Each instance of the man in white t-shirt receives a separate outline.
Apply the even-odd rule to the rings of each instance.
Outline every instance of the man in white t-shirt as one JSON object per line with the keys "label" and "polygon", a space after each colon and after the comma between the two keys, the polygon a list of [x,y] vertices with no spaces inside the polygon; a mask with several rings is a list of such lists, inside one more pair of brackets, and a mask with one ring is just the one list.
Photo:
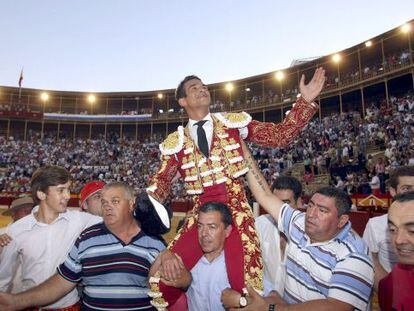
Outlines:
{"label": "man in white t-shirt", "polygon": [[344,190],[345,184],[341,177],[340,176],[336,176],[335,178],[337,183],[336,182],[335,188],[342,190]]}
{"label": "man in white t-shirt", "polygon": [[[255,223],[259,237],[264,269],[264,285],[265,293],[275,290],[281,295],[283,295],[285,272],[285,252],[287,245],[287,238],[279,232],[277,225],[274,219],[269,213],[256,218]],[[282,201],[297,209],[302,207],[302,201],[301,197],[302,191],[302,185],[296,178],[288,176],[281,176],[275,180],[271,188],[272,192]]]}
{"label": "man in white t-shirt", "polygon": [[375,173],[372,177],[370,182],[369,183],[373,195],[378,196],[381,194],[380,187],[380,180],[377,173]]}
{"label": "man in white t-shirt", "polygon": [[[392,247],[388,231],[388,221],[387,214],[380,216],[371,218],[368,222],[364,231],[363,238],[369,247],[375,266],[375,278],[374,289],[377,290],[379,281],[389,273],[398,260]],[[395,171],[391,173],[390,180],[390,193],[393,198],[397,194],[414,191],[414,166],[403,166],[396,169]]]}

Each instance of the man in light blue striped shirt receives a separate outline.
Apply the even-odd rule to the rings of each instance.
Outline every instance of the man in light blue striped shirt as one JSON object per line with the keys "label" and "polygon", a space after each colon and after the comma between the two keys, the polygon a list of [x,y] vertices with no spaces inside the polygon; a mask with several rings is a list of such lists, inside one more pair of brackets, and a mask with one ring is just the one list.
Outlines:
{"label": "man in light blue striped shirt", "polygon": [[248,175],[249,187],[261,206],[271,214],[278,223],[279,230],[285,234],[289,241],[289,245],[286,262],[286,279],[283,298],[279,296],[274,292],[265,299],[251,290],[248,305],[244,310],[284,310],[289,304],[289,310],[351,310],[355,309],[364,310],[368,309],[373,283],[374,271],[367,247],[360,237],[353,233],[349,219],[351,200],[344,192],[331,187],[327,187],[317,190],[310,200],[306,213],[295,210],[272,194],[266,182],[248,152],[244,152],[251,169]]}

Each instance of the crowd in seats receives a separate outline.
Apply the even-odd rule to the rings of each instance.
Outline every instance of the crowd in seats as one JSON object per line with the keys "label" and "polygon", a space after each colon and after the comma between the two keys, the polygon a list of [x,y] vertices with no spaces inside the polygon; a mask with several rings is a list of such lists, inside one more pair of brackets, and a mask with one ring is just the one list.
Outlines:
{"label": "crowd in seats", "polygon": [[[344,181],[344,185],[350,194],[357,192],[362,193],[366,192],[363,188],[372,190],[372,181],[376,175],[380,180],[380,193],[385,193],[385,183],[389,176],[389,172],[397,167],[404,165],[414,165],[413,131],[414,117],[413,119],[414,106],[414,101],[412,93],[398,98],[392,97],[391,102],[394,106],[395,113],[384,105],[378,108],[374,105],[370,106],[367,110],[367,117],[364,123],[359,125],[359,130],[355,140],[337,148],[339,154],[342,146],[342,160],[339,155],[337,158],[342,162],[335,168],[330,170],[331,175],[337,174]],[[375,159],[370,153],[365,160],[366,148],[368,142],[381,151],[385,149],[384,153],[384,157],[380,156]],[[359,174],[358,180],[352,180],[356,178],[351,174],[363,170],[363,174]],[[353,149],[352,155],[347,153]],[[345,163],[348,158],[349,164]],[[352,183],[356,182],[356,187]],[[366,187],[368,183],[371,187]],[[358,191],[357,187],[361,187]]]}
{"label": "crowd in seats", "polygon": [[[279,175],[282,170],[292,167],[293,163],[303,162],[305,168],[304,181],[312,181],[314,176],[323,173],[329,173],[334,184],[350,193],[370,193],[369,176],[377,171],[381,176],[381,182],[385,182],[390,170],[401,165],[414,164],[414,151],[413,147],[414,133],[414,126],[414,96],[410,93],[400,97],[392,97],[391,102],[395,107],[387,108],[386,103],[370,104],[366,111],[366,118],[362,119],[357,111],[326,117],[321,120],[317,119],[312,121],[295,143],[284,149],[254,149],[253,153],[259,162],[259,166],[268,180],[272,181]],[[368,153],[370,148],[379,151],[385,149],[385,156],[383,160],[378,160]],[[403,103],[404,108],[399,110],[397,106]],[[382,185],[381,191],[384,192],[384,186]]]}
{"label": "crowd in seats", "polygon": [[[138,111],[134,110],[123,110],[122,112],[118,113],[108,113],[108,115],[134,115],[145,114],[145,111],[150,114],[151,114],[151,109],[141,109],[139,114]],[[90,111],[86,110],[82,110],[84,111],[81,111],[77,114],[83,115],[87,115],[91,114]],[[56,113],[64,114],[64,112],[60,111],[59,111]],[[96,114],[100,114],[98,113],[93,113]],[[99,113],[102,114],[104,113]],[[148,111],[149,110],[149,113]]]}
{"label": "crowd in seats", "polygon": [[[408,50],[405,50],[400,53],[394,53],[387,56],[383,63],[379,60],[375,63],[364,65],[360,73],[358,68],[351,69],[347,72],[341,72],[340,77],[338,77],[336,73],[327,73],[325,86],[325,90],[336,88],[340,86],[357,83],[362,79],[367,79],[382,74],[387,71],[409,64],[410,60],[410,54]],[[276,92],[275,89],[266,89],[263,94],[255,94],[248,92],[246,98],[232,98],[232,100],[228,102],[218,99],[210,106],[211,111],[215,112],[246,109],[258,106],[264,106],[284,102],[288,103],[294,99],[298,93],[298,85],[293,86],[283,88],[282,94]]]}
{"label": "crowd in seats", "polygon": [[0,103],[0,111],[6,111],[11,112],[9,111],[16,112],[40,112],[39,109],[32,109],[26,105],[18,102],[12,104],[6,103],[2,102],[4,103]]}
{"label": "crowd in seats", "polygon": [[[17,102],[13,102],[12,104],[8,103],[0,103],[0,111],[26,112],[40,112],[40,109],[33,109],[29,106],[28,105]],[[148,114],[152,114],[152,109],[150,108],[142,108],[138,110],[140,111],[134,110],[125,110],[118,113],[109,113],[107,114],[120,115],[133,115]],[[45,112],[53,113],[66,114],[68,113],[57,109],[53,109],[53,107],[48,107]],[[89,110],[85,109],[80,111],[76,114],[83,115],[87,115],[91,114]],[[96,114],[98,113],[93,113]]]}
{"label": "crowd in seats", "polygon": [[[120,113],[116,113],[119,115],[138,115],[139,113],[135,110],[124,110]],[[85,110],[78,113],[82,115],[87,115],[91,113],[87,110]],[[142,108],[141,111],[143,110]],[[61,113],[63,112],[58,112]]]}
{"label": "crowd in seats", "polygon": [[[366,79],[383,73],[397,67],[405,65],[409,63],[409,52],[406,50],[398,54],[395,53],[388,56],[384,62],[378,62],[373,64],[365,65],[361,74],[357,68],[345,73],[341,73],[340,79],[337,75],[327,75],[325,89],[335,88],[341,85],[346,85],[356,83],[362,79]],[[211,111],[215,112],[237,110],[260,106],[270,105],[282,102],[289,102],[297,96],[298,92],[298,85],[290,87],[284,87],[282,94],[276,93],[274,89],[269,89],[265,90],[264,94],[248,94],[245,99],[235,98],[228,102],[224,102],[223,100],[217,99],[210,106]]]}
{"label": "crowd in seats", "polygon": [[[412,93],[403,96],[391,97],[391,107],[387,106],[384,102],[370,105],[366,110],[366,118],[362,119],[358,112],[351,112],[313,120],[293,145],[282,149],[269,149],[250,146],[260,168],[270,182],[295,163],[304,162],[305,175],[312,176],[322,174],[331,175],[337,186],[350,194],[363,191],[363,184],[368,185],[371,191],[374,177],[378,179],[379,192],[385,192],[385,184],[387,177],[393,168],[408,164],[414,164],[414,150],[412,149],[414,137],[414,102]],[[152,141],[144,141],[122,140],[118,135],[111,133],[107,141],[102,136],[97,139],[88,140],[79,138],[74,140],[63,137],[56,141],[56,133],[49,133],[42,138],[38,133],[30,132],[27,141],[0,138],[0,163],[3,167],[0,171],[0,191],[29,192],[29,178],[37,167],[47,164],[59,165],[70,169],[74,182],[74,192],[78,192],[81,185],[90,180],[121,181],[134,185],[136,190],[141,190],[148,184],[148,179],[159,165],[159,142],[164,138],[160,136],[153,137]],[[359,211],[350,214],[354,230],[361,235],[370,213]],[[371,280],[373,272],[371,263],[366,263],[365,268],[352,262],[348,265]],[[364,255],[363,262],[370,261],[365,246],[359,239],[354,249],[363,248],[357,255]],[[365,290],[364,303],[357,301],[358,307],[368,305],[371,283]],[[370,148],[377,150],[384,150],[384,156],[372,158]],[[181,188],[175,188],[173,199],[183,199]],[[290,224],[281,231],[288,234],[293,220],[286,222],[285,217],[280,223]],[[349,231],[346,243],[355,239],[353,232]],[[290,289],[290,280],[285,287],[286,292]],[[413,284],[412,276],[406,284]],[[308,269],[315,269],[318,265],[313,265]],[[349,284],[359,284],[355,280]]]}
{"label": "crowd in seats", "polygon": [[[385,190],[385,181],[390,170],[401,165],[414,164],[414,137],[413,128],[414,96],[410,93],[399,97],[391,97],[391,103],[395,106],[388,109],[384,103],[371,104],[366,109],[366,118],[362,119],[358,112],[350,112],[312,120],[295,143],[285,148],[262,148],[251,146],[251,150],[267,180],[272,183],[281,172],[292,167],[294,163],[303,162],[305,166],[304,182],[311,181],[314,176],[323,173],[329,173],[334,184],[338,185],[349,193],[370,193],[370,175],[379,169],[377,161],[367,153],[368,147],[378,147],[385,150],[380,176],[381,182],[381,191]],[[39,134],[29,131],[27,140],[0,137],[0,192],[27,192],[29,188],[29,178],[37,167],[47,164],[60,165],[70,169],[75,181],[74,192],[78,193],[80,185],[90,180],[114,180],[127,182],[139,190],[143,189],[159,164],[159,151],[158,144],[163,140],[162,136],[153,137],[152,141],[120,140],[118,135],[112,134],[106,141],[102,138],[89,140],[79,138],[74,141],[70,138],[62,138],[56,142],[56,133],[47,133],[42,140]],[[181,186],[173,185],[173,200],[185,199]]]}
{"label": "crowd in seats", "polygon": [[149,174],[153,173],[158,164],[158,142],[123,141],[121,144],[117,135],[112,135],[106,142],[103,138],[90,140],[80,139],[75,140],[62,138],[56,143],[55,139],[56,135],[46,135],[42,140],[37,133],[30,133],[28,141],[0,138],[0,161],[4,167],[0,184],[1,191],[24,192],[29,191],[29,178],[36,168],[48,164],[56,164],[70,169],[75,181],[74,191],[78,192],[81,185],[90,180],[117,180],[127,182],[139,188],[146,184]]}
{"label": "crowd in seats", "polygon": [[[357,68],[350,69],[349,71],[340,73],[340,77],[335,73],[327,74],[325,86],[325,90],[336,88],[342,85],[347,85],[359,82],[362,79],[367,79],[382,74],[387,71],[409,64],[410,60],[410,54],[408,50],[387,55],[384,61],[377,60],[377,62],[364,65],[361,71]],[[248,109],[254,107],[271,105],[279,103],[289,103],[294,100],[298,93],[298,85],[284,86],[281,93],[274,88],[266,89],[262,92],[257,93],[248,91],[246,95],[241,98],[233,98],[229,101],[218,99],[211,103],[210,110],[214,112]],[[156,118],[163,117],[179,117],[184,113],[183,109],[176,111],[164,111],[160,112],[156,106],[154,110],[150,107],[137,110],[127,110],[117,113],[111,113],[109,114],[130,115],[151,114]],[[32,111],[30,107],[24,104],[16,102],[12,103],[0,103],[0,110],[11,111]],[[47,112],[60,113],[66,113],[58,110],[57,107],[49,107]],[[91,114],[89,110],[85,108],[78,114],[86,115]],[[33,112],[39,112],[38,110]]]}
{"label": "crowd in seats", "polygon": [[[122,181],[134,186],[137,191],[142,191],[148,183],[149,177],[154,174],[159,164],[159,150],[158,146],[162,139],[162,136],[155,136],[152,142],[148,141],[120,140],[118,135],[112,133],[107,141],[102,138],[89,140],[79,138],[74,140],[61,137],[59,141],[55,141],[56,133],[51,133],[42,139],[38,133],[30,132],[27,140],[14,140],[11,136],[7,141],[4,137],[0,137],[0,163],[2,167],[0,171],[0,192],[28,192],[30,187],[29,183],[30,177],[36,168],[45,165],[59,165],[69,169],[74,179],[73,192],[78,194],[82,185],[91,180],[105,180]],[[174,185],[172,200],[182,200],[181,189]]]}

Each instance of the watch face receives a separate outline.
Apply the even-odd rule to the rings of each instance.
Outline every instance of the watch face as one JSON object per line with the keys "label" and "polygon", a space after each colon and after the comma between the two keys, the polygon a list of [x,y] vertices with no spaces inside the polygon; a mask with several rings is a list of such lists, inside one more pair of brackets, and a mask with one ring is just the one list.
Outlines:
{"label": "watch face", "polygon": [[244,296],[240,297],[239,303],[241,307],[246,307],[247,305],[247,301],[246,297],[242,297]]}

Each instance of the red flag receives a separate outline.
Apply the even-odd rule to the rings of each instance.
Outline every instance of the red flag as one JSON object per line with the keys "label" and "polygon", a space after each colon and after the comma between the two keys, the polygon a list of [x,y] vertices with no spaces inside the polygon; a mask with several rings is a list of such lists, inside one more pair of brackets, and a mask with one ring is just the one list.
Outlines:
{"label": "red flag", "polygon": [[23,79],[23,68],[22,68],[19,79],[18,83],[20,88],[21,88]]}

